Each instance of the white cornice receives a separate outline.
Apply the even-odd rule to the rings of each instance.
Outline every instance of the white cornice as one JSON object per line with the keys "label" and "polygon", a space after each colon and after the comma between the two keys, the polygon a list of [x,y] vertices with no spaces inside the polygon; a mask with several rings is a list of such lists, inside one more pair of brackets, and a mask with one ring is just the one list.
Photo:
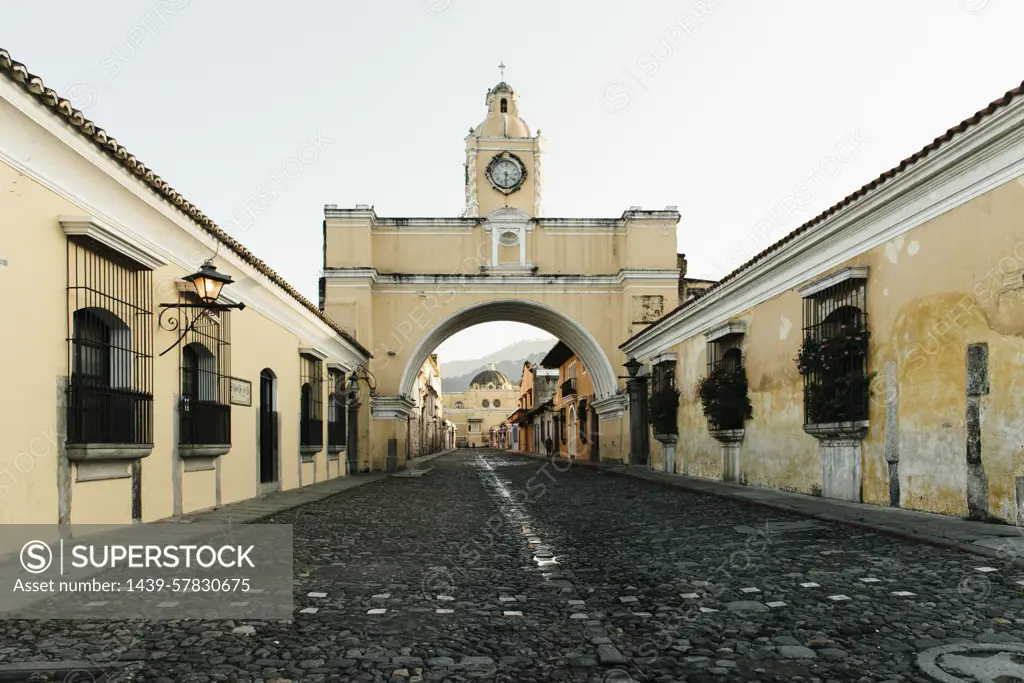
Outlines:
{"label": "white cornice", "polygon": [[851,279],[867,279],[869,270],[866,266],[864,267],[849,267],[838,270],[801,287],[797,290],[802,298],[807,298],[826,289]]}
{"label": "white cornice", "polygon": [[302,355],[310,356],[321,361],[326,361],[330,357],[329,353],[322,349],[312,345],[304,344],[299,346],[299,353]]}
{"label": "white cornice", "polygon": [[410,397],[402,395],[397,396],[374,396],[370,398],[371,417],[374,419],[383,419],[396,420],[407,419],[411,414],[416,404]]}
{"label": "white cornice", "polygon": [[[147,251],[187,272],[197,269],[196,254],[211,255],[218,252],[219,242],[157,194],[149,186],[126,170],[9,80],[0,77],[0,161],[114,230],[138,248]],[[316,336],[356,362],[365,362],[366,356],[273,282],[232,251],[221,249],[217,259],[227,265],[236,282],[232,287],[232,295],[245,302],[248,310],[263,316],[300,337]]]}
{"label": "white cornice", "polygon": [[99,243],[129,259],[140,266],[148,270],[153,270],[169,263],[155,252],[141,245],[133,244],[129,237],[117,230],[103,223],[93,216],[73,216],[61,215],[58,219],[66,235],[70,237],[87,238]]}
{"label": "white cornice", "polygon": [[708,343],[722,338],[731,334],[745,334],[747,327],[745,321],[732,321],[727,323],[717,326],[705,333],[705,338]]}
{"label": "white cornice", "polygon": [[778,246],[770,254],[714,290],[640,333],[636,338],[620,346],[626,353],[642,359],[672,346],[802,284],[949,211],[1005,183],[1024,176],[1024,99],[1018,99],[976,126],[961,133],[880,186],[829,216],[816,226]]}
{"label": "white cornice", "polygon": [[661,285],[665,288],[677,288],[679,269],[637,268],[624,268],[616,273],[602,274],[564,274],[516,273],[481,275],[423,274],[382,274],[374,268],[327,268],[323,272],[327,287],[344,287],[351,283],[358,285],[371,285],[376,289],[400,290],[404,289],[421,293],[424,285],[437,287],[445,291],[456,290],[463,292],[469,288],[522,287],[532,286],[547,290],[554,286],[615,287],[629,285],[657,288]]}
{"label": "white cornice", "polygon": [[675,363],[677,359],[676,352],[666,351],[652,357],[650,360],[651,366],[663,363]]}

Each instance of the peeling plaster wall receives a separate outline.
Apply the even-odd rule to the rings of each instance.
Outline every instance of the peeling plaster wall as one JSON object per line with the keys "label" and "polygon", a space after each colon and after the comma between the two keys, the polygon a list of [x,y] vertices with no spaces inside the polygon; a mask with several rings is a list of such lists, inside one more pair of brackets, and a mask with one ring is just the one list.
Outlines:
{"label": "peeling plaster wall", "polygon": [[[1020,392],[1024,370],[1024,237],[1019,217],[1024,209],[1024,181],[1007,183],[837,267],[868,266],[868,322],[872,336],[868,371],[879,373],[871,383],[870,429],[862,445],[862,501],[882,506],[890,503],[889,473],[885,456],[886,399],[885,365],[895,363],[895,392],[887,397],[895,403],[893,455],[898,457],[900,506],[958,516],[968,515],[967,347],[971,344],[987,344],[989,393],[979,396],[981,465],[988,496],[988,514],[1011,523],[1017,523],[1016,477],[1024,477],[1024,392]],[[802,321],[801,297],[794,288],[734,317],[747,323],[743,347],[754,417],[747,424],[741,452],[741,478],[748,484],[813,493],[821,491],[821,462],[817,440],[803,432],[802,380],[794,362],[800,344]],[[706,341],[700,334],[672,347],[678,356],[677,383],[681,391],[676,472],[720,480],[720,444],[710,437],[695,388],[706,372]]]}

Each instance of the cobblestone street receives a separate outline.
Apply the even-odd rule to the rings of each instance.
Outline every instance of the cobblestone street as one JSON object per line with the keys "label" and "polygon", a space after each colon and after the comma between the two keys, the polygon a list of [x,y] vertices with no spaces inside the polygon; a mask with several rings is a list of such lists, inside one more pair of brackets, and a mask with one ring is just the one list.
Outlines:
{"label": "cobblestone street", "polygon": [[[1024,669],[1011,654],[1024,635],[1024,619],[1018,619],[1024,570],[1011,560],[997,561],[667,488],[582,467],[571,468],[493,451],[461,451],[431,462],[421,477],[391,477],[270,518],[270,522],[295,525],[295,623],[6,621],[0,624],[0,664],[42,659],[110,662],[111,679],[145,681],[325,680],[338,681],[723,681],[932,681],[918,665],[918,653],[939,646],[970,643],[997,644],[1004,662],[963,656],[956,670],[963,680],[1024,681]],[[90,681],[89,674],[56,680]]]}

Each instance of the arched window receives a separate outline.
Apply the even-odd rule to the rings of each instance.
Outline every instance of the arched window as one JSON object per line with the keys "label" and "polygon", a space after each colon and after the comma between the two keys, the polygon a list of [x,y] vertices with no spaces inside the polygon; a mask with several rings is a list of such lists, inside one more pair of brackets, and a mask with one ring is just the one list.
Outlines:
{"label": "arched window", "polygon": [[68,443],[145,443],[148,436],[150,395],[133,390],[131,332],[124,322],[108,310],[97,308],[83,308],[74,312],[72,322],[71,359],[71,378],[69,390]]}
{"label": "arched window", "polygon": [[346,419],[345,378],[343,373],[331,368],[328,373],[329,377],[328,416],[328,450],[336,452],[342,450],[346,442]]}
{"label": "arched window", "polygon": [[458,409],[460,410],[464,408],[464,405],[462,401],[456,401],[454,404],[454,409]]}
{"label": "arched window", "polygon": [[501,101],[500,106],[501,113],[507,113],[508,107],[507,99],[502,97]]}
{"label": "arched window", "polygon": [[215,402],[217,398],[217,376],[215,359],[212,353],[202,344],[194,342],[185,346],[182,351],[182,398],[194,402]]}

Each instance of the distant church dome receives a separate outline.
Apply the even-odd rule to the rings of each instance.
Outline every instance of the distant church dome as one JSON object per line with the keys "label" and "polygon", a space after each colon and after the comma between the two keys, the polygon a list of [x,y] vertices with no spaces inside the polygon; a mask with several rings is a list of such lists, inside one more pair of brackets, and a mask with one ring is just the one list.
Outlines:
{"label": "distant church dome", "polygon": [[488,364],[487,369],[477,374],[471,381],[471,386],[475,389],[511,389],[512,385],[508,377],[496,370],[494,364]]}
{"label": "distant church dome", "polygon": [[478,136],[516,138],[527,138],[531,137],[529,126],[519,115],[518,104],[518,96],[509,84],[503,81],[488,91],[486,99],[488,110],[487,118],[473,130],[473,135]]}

